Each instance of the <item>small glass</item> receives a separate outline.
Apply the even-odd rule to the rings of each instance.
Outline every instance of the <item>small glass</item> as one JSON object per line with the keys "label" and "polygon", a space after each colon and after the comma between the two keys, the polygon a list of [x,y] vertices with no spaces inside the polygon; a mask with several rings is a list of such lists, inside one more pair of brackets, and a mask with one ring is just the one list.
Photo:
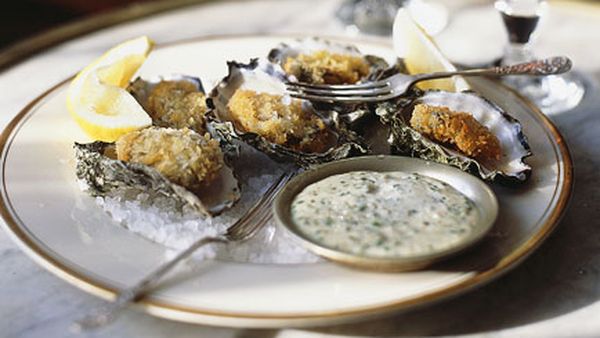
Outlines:
{"label": "small glass", "polygon": [[[496,0],[495,7],[501,15],[508,34],[509,42],[505,49],[502,64],[513,64],[525,62],[536,59],[531,50],[531,39],[538,25],[540,17],[545,10],[546,2],[542,0]],[[539,77],[507,77],[505,81],[530,99],[546,114],[556,114],[570,110],[577,106],[583,97],[585,90],[583,83],[571,73]]]}

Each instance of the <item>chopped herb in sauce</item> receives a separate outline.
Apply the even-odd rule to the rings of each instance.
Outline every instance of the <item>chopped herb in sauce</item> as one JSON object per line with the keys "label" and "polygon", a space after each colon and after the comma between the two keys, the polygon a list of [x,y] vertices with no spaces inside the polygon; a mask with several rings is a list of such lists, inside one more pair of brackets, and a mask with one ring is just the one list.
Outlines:
{"label": "chopped herb in sauce", "polygon": [[476,225],[479,215],[472,201],[448,184],[426,176],[401,172],[388,172],[384,173],[363,171],[358,171],[332,176],[310,185],[297,195],[292,204],[292,218],[298,227],[307,237],[328,247],[351,253],[377,257],[421,255],[451,247],[470,236]]}

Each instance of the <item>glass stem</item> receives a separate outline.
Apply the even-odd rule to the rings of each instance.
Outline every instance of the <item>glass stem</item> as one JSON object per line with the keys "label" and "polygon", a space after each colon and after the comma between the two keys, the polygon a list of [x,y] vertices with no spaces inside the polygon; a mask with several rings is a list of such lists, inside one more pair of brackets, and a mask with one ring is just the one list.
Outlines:
{"label": "glass stem", "polygon": [[[511,65],[531,61],[535,59],[535,57],[530,47],[529,43],[522,44],[520,43],[510,42],[505,48],[504,56],[501,63],[503,65]],[[540,78],[531,76],[506,76],[503,81],[516,88],[524,88],[539,85]]]}
{"label": "glass stem", "polygon": [[505,49],[504,57],[502,61],[502,65],[507,65],[526,62],[534,60],[534,55],[531,49],[529,44],[509,43]]}

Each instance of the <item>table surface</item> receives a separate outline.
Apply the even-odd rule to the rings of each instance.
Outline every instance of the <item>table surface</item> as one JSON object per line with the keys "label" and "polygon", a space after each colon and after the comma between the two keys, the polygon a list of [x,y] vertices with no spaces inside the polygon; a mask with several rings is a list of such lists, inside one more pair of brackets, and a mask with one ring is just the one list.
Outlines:
{"label": "table surface", "polygon": [[[206,327],[168,321],[131,310],[124,311],[118,321],[97,331],[79,335],[93,337],[274,337],[397,336],[445,335],[499,337],[600,336],[600,233],[597,229],[600,224],[600,110],[600,65],[597,48],[600,44],[600,6],[587,3],[551,3],[549,13],[544,18],[536,48],[538,55],[565,54],[573,58],[576,71],[583,76],[589,88],[581,105],[576,110],[551,117],[568,141],[575,164],[575,188],[570,206],[557,230],[536,252],[517,268],[486,286],[456,298],[410,312],[379,320],[313,329],[251,330]],[[110,27],[61,44],[0,72],[0,126],[4,127],[28,102],[54,84],[68,77],[117,42],[140,35],[149,35],[159,43],[206,35],[238,33],[298,33],[338,35],[353,34],[331,18],[340,1],[296,0],[230,1],[193,5]],[[75,337],[68,329],[71,321],[103,301],[74,287],[41,268],[16,247],[4,231],[0,234],[0,337]],[[437,37],[440,45],[454,61],[477,62],[499,56],[505,39],[502,24],[488,1],[462,1],[445,1],[451,13],[449,27]]]}

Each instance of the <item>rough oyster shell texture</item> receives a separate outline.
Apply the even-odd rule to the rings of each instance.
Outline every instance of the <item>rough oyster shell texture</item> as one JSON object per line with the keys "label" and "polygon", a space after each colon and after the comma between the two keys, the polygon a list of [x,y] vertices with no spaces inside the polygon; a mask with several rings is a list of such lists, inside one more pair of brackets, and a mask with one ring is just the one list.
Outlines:
{"label": "rough oyster shell texture", "polygon": [[258,134],[241,130],[234,125],[228,106],[230,100],[237,90],[243,87],[248,87],[258,92],[266,92],[286,96],[284,82],[288,79],[279,65],[263,59],[253,59],[247,64],[235,62],[228,62],[229,73],[209,94],[208,106],[213,109],[209,116],[208,128],[210,132],[224,143],[232,144],[234,140],[240,140],[249,144],[276,160],[293,162],[300,166],[305,167],[356,155],[368,153],[368,148],[359,136],[346,128],[343,124],[339,122],[337,114],[329,112],[323,112],[317,109],[309,102],[302,101],[303,109],[309,109],[323,119],[328,129],[335,137],[335,144],[322,153],[310,153],[298,151],[288,146],[274,143],[269,141],[264,137]]}
{"label": "rough oyster shell texture", "polygon": [[[523,160],[532,155],[520,123],[495,104],[473,92],[464,92],[456,93],[434,90],[423,92],[416,90],[394,101],[382,103],[377,107],[376,112],[382,121],[390,127],[389,141],[393,153],[407,155],[450,165],[479,176],[485,180],[511,184],[525,182],[531,174],[531,167]],[[443,144],[433,141],[412,128],[409,122],[414,106],[421,103],[433,106],[443,106],[457,112],[468,112],[480,123],[486,127],[498,138],[502,151],[501,160],[485,164],[467,156]]]}
{"label": "rough oyster shell texture", "polygon": [[87,191],[93,196],[104,196],[121,191],[152,191],[155,196],[173,199],[182,211],[187,207],[208,216],[214,216],[233,206],[241,196],[239,184],[232,171],[227,165],[222,167],[217,178],[205,189],[198,196],[185,188],[170,181],[153,168],[142,164],[126,162],[115,159],[113,144],[99,141],[85,144],[75,143],[74,147],[76,156],[76,176],[87,185]]}
{"label": "rough oyster shell texture", "polygon": [[[290,43],[282,43],[271,50],[268,55],[268,60],[283,67],[286,61],[290,57],[295,57],[301,54],[309,54],[321,51],[327,51],[338,54],[356,56],[364,59],[369,66],[369,71],[367,75],[359,81],[374,80],[380,78],[381,74],[390,68],[387,62],[383,59],[377,56],[371,55],[363,55],[355,46],[313,37],[296,40]],[[289,77],[289,81],[296,81],[295,77]]]}
{"label": "rough oyster shell texture", "polygon": [[[281,43],[270,51],[268,55],[268,60],[283,67],[289,57],[296,57],[301,54],[310,54],[316,52],[325,50],[332,53],[355,56],[363,58],[369,66],[369,73],[357,82],[375,81],[399,73],[406,73],[408,72],[402,59],[397,59],[395,64],[390,66],[387,61],[380,57],[374,55],[362,54],[355,46],[323,39],[316,37],[312,37],[295,40],[289,43]],[[374,113],[374,109],[367,104],[334,104],[318,102],[313,104],[318,111],[325,112],[338,113],[340,121],[347,124],[350,127],[354,127],[357,122]],[[292,82],[298,81],[294,76],[287,76],[288,80]]]}
{"label": "rough oyster shell texture", "polygon": [[[231,168],[230,162],[231,152],[238,149],[229,147],[221,148],[224,154],[225,163],[218,172],[216,178],[198,192],[192,192],[187,188],[171,181],[154,168],[145,164],[127,162],[116,159],[115,147],[114,143],[95,142],[85,144],[75,143],[76,163],[76,176],[87,185],[88,192],[94,196],[105,196],[113,193],[129,191],[152,191],[155,198],[165,197],[175,202],[181,210],[189,208],[208,216],[214,216],[233,206],[241,198],[240,185]],[[194,89],[203,94],[204,90],[200,79],[183,75],[171,75],[173,76],[158,77],[147,80],[139,78],[130,84],[128,89],[141,105],[147,109],[151,91],[162,81],[181,82],[190,83]],[[204,133],[205,125],[205,115],[197,117],[197,121],[189,122],[198,127],[189,130],[200,137],[193,129]],[[179,127],[170,125],[165,121],[153,121],[155,125],[163,127]]]}
{"label": "rough oyster shell texture", "polygon": [[[206,95],[202,82],[199,78],[180,74],[174,74],[166,76],[159,76],[147,79],[137,78],[128,86],[128,90],[152,118],[154,125],[162,127],[173,128],[180,128],[187,127],[194,130],[199,133],[204,133],[206,130],[206,121],[205,117],[206,109],[204,96]],[[171,88],[161,94],[154,95],[154,99],[161,95],[158,100],[166,111],[162,112],[165,116],[157,116],[153,109],[151,96],[155,88],[165,82],[175,83],[178,86],[187,84],[186,88]],[[185,101],[187,95],[191,93],[190,88],[193,88],[195,93],[201,94],[194,98],[196,104],[192,108],[189,100],[183,105],[178,106],[173,104],[173,100]],[[202,114],[193,115],[193,113],[200,113],[199,109],[203,111]],[[167,116],[173,112],[176,116]],[[187,112],[181,110],[187,110]]]}

